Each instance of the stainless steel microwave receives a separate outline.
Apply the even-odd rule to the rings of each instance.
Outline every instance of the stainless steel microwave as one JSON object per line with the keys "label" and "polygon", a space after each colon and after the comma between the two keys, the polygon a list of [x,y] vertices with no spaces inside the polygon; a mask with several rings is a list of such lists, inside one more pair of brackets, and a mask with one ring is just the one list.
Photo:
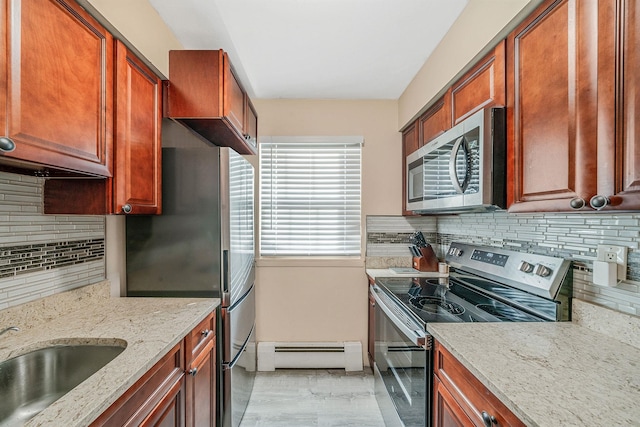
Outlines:
{"label": "stainless steel microwave", "polygon": [[492,210],[506,208],[506,135],[505,108],[501,107],[482,109],[470,116],[449,130],[432,140],[406,158],[406,209],[420,214]]}

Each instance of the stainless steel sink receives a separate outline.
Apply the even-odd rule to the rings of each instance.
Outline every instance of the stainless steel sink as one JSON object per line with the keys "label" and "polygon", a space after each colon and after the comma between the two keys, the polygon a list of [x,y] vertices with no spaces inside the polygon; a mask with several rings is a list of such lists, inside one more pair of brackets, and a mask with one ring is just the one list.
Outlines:
{"label": "stainless steel sink", "polygon": [[22,425],[108,363],[124,350],[124,346],[108,345],[54,345],[27,353],[13,358],[0,363],[0,427]]}

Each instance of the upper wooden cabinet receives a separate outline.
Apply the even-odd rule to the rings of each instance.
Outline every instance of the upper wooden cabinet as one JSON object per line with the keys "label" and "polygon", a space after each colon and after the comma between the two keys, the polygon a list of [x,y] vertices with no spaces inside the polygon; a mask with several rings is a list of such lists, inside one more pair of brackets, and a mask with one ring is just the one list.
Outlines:
{"label": "upper wooden cabinet", "polygon": [[116,92],[115,115],[115,169],[113,181],[113,213],[156,214],[161,213],[161,131],[162,109],[162,81],[120,42],[118,42],[116,52]]}
{"label": "upper wooden cabinet", "polygon": [[251,135],[257,131],[257,116],[231,65],[226,53],[221,50],[174,50],[169,52],[169,83],[167,87],[167,103],[165,115],[182,123],[215,145],[228,146],[241,154],[256,154],[255,135]]}
{"label": "upper wooden cabinet", "polygon": [[95,20],[74,2],[65,0],[0,0],[0,19],[3,29],[0,33],[0,134],[2,145],[6,148],[12,143],[16,145],[13,151],[0,153],[0,163],[31,169],[63,170],[101,176],[111,176],[113,56],[113,37]]}
{"label": "upper wooden cabinet", "polygon": [[414,121],[409,127],[405,129],[402,135],[402,171],[403,175],[402,184],[402,214],[406,216],[414,214],[406,209],[407,197],[406,198],[407,190],[407,169],[406,160],[407,156],[415,151],[419,148],[419,136],[418,122]]}
{"label": "upper wooden cabinet", "polygon": [[[608,22],[615,22],[615,25],[606,25],[606,31],[599,32],[599,43],[603,46],[614,46],[600,53],[599,73],[605,73],[609,83],[606,91],[601,90],[598,97],[607,100],[599,104],[598,155],[598,189],[596,198],[590,201],[597,206],[604,202],[603,211],[612,210],[640,210],[640,146],[638,142],[640,129],[640,4],[634,0],[603,1],[599,11],[599,19]],[[615,142],[611,143],[611,135],[615,135]],[[610,107],[613,102],[615,108]]]}
{"label": "upper wooden cabinet", "polygon": [[492,51],[479,61],[451,87],[451,112],[452,126],[456,124],[483,108],[494,106],[506,106],[506,96],[505,57],[506,42],[502,41]]}
{"label": "upper wooden cabinet", "polygon": [[117,40],[116,49],[115,83],[115,128],[113,177],[108,179],[50,179],[46,181],[44,193],[44,212],[48,214],[161,214],[161,145],[162,91],[161,80],[146,66],[121,42]]}
{"label": "upper wooden cabinet", "polygon": [[433,139],[452,127],[450,110],[451,108],[451,91],[449,90],[445,95],[436,102],[418,119],[419,141],[419,147],[423,146]]}
{"label": "upper wooden cabinet", "polygon": [[[509,212],[591,210],[590,204],[606,204],[608,197],[618,193],[621,197],[611,199],[614,205],[606,208],[638,208],[637,177],[638,154],[634,152],[633,129],[639,123],[631,104],[638,103],[637,44],[637,20],[633,17],[635,2],[596,0],[547,0],[507,38],[508,138],[512,160],[509,165]],[[634,53],[617,49],[620,42]],[[616,34],[621,28],[625,31],[621,39]],[[619,60],[625,65],[620,68],[615,65]]]}

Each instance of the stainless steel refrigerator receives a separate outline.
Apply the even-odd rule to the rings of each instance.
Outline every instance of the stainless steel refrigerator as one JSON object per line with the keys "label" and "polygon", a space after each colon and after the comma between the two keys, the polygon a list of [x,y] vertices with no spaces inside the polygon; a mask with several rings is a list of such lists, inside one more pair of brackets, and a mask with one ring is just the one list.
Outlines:
{"label": "stainless steel refrigerator", "polygon": [[218,324],[219,362],[218,423],[225,427],[235,427],[239,425],[253,387],[256,368],[254,273],[254,170],[249,162],[229,148],[213,146],[174,122],[165,119],[163,123],[162,216],[128,216],[126,222],[127,296],[190,297],[213,297],[222,299]]}

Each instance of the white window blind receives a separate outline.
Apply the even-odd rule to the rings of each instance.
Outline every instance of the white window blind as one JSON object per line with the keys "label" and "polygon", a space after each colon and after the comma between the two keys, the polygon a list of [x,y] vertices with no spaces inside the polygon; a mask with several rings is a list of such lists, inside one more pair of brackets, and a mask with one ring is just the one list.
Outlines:
{"label": "white window blind", "polygon": [[361,157],[362,137],[272,137],[261,139],[260,147],[261,241],[261,256],[352,256],[361,254]]}

